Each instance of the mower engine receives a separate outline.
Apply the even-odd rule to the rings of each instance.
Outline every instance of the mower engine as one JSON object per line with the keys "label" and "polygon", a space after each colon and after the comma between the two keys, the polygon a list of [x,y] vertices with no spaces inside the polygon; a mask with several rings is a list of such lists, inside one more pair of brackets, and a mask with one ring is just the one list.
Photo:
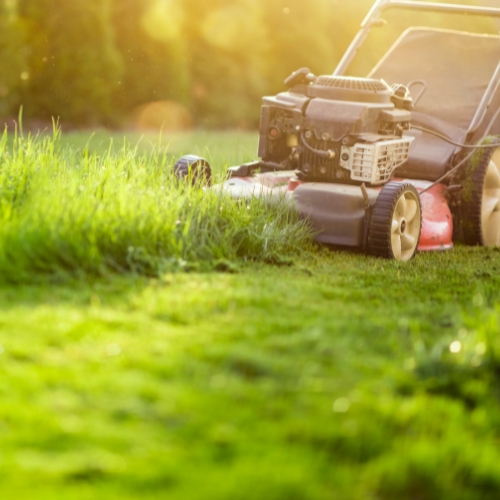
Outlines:
{"label": "mower engine", "polygon": [[259,149],[262,167],[277,170],[296,170],[300,180],[308,181],[379,185],[387,183],[392,177],[395,169],[407,161],[412,137],[404,136],[404,131],[409,130],[413,103],[408,89],[402,85],[397,85],[392,88],[382,80],[331,76],[314,77],[306,67],[290,75],[285,82],[290,90],[273,97],[265,97],[261,117]]}

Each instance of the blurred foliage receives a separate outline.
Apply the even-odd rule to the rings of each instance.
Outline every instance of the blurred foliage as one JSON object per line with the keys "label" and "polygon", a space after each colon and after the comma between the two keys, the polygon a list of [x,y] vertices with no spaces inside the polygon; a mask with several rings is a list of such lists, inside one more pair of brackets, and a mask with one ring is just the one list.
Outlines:
{"label": "blurred foliage", "polygon": [[22,25],[15,14],[14,4],[6,0],[0,0],[0,69],[0,116],[4,115],[17,107],[20,101],[20,93],[24,83],[23,78],[27,77],[26,68],[26,48],[24,44],[25,34]]}
{"label": "blurred foliage", "polygon": [[[49,121],[53,116],[73,125],[124,125],[142,105],[159,101],[173,101],[192,115],[194,124],[216,127],[236,126],[251,127],[258,124],[261,95],[279,92],[287,75],[299,67],[308,66],[315,73],[324,74],[332,71],[355,34],[373,0],[272,0],[74,0],[67,2],[60,0],[0,0],[0,63],[3,70],[0,80],[0,117],[16,116],[20,105],[24,105],[26,117]],[[410,25],[427,25],[495,32],[495,25],[487,20],[477,20],[462,16],[444,17],[440,15],[396,11],[387,15],[388,27],[373,34],[350,70],[357,75],[366,75],[404,28]],[[474,0],[453,0],[470,4]]]}
{"label": "blurred foliage", "polygon": [[114,0],[112,8],[112,22],[115,29],[115,45],[121,56],[121,79],[116,101],[119,110],[123,112],[135,106],[158,100],[172,100],[185,104],[189,104],[189,74],[186,62],[186,45],[180,32],[180,25],[178,19],[182,12],[175,2],[167,2],[174,5],[174,9],[171,13],[168,5],[162,6],[161,2],[129,0]]}
{"label": "blurred foliage", "polygon": [[28,115],[49,119],[53,116],[59,116],[70,121],[88,124],[99,122],[108,123],[114,115],[113,102],[121,72],[120,55],[114,43],[112,26],[110,22],[110,0],[73,0],[69,2],[62,2],[58,0],[41,0],[34,2],[27,0],[18,0],[18,11],[27,28],[29,35],[29,81],[23,100]]}

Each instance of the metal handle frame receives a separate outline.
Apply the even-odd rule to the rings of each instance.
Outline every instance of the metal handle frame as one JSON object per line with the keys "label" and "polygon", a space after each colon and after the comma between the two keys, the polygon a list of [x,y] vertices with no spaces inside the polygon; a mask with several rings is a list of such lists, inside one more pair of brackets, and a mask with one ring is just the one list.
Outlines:
{"label": "metal handle frame", "polygon": [[[373,26],[376,25],[381,13],[386,10],[396,8],[408,10],[435,12],[450,14],[474,15],[488,17],[495,17],[500,18],[500,8],[471,6],[430,2],[424,2],[420,0],[377,0],[362,23],[360,30],[344,55],[334,72],[334,76],[343,76],[370,33]],[[469,135],[476,131],[484,118],[497,90],[500,85],[500,63],[480,104],[479,108],[468,132]]]}

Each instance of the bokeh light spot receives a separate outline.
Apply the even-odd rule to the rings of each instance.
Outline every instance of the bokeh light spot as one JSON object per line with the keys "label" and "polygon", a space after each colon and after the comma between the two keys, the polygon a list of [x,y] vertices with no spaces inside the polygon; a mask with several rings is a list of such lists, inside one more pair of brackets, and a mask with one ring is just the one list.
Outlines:
{"label": "bokeh light spot", "polygon": [[407,358],[404,363],[404,367],[405,369],[410,371],[415,369],[416,367],[416,362],[415,358]]}
{"label": "bokeh light spot", "polygon": [[450,344],[450,352],[455,354],[460,352],[462,349],[462,344],[458,339]]}
{"label": "bokeh light spot", "polygon": [[475,351],[476,353],[481,356],[485,354],[487,349],[487,347],[485,343],[483,342],[476,344]]}
{"label": "bokeh light spot", "polygon": [[106,354],[111,357],[116,356],[118,356],[122,352],[121,348],[118,344],[114,343],[110,344],[106,347]]}
{"label": "bokeh light spot", "polygon": [[135,113],[135,126],[140,130],[154,130],[177,131],[184,131],[192,129],[192,118],[191,114],[187,108],[181,104],[173,101],[157,101],[145,105],[138,108]]}
{"label": "bokeh light spot", "polygon": [[148,34],[152,38],[156,40],[168,42],[177,39],[181,36],[181,31],[183,18],[183,14],[181,9],[175,0],[155,0],[146,11],[141,20],[142,27]]}
{"label": "bokeh light spot", "polygon": [[482,307],[484,304],[484,300],[483,296],[479,293],[477,293],[473,298],[473,305],[477,307]]}
{"label": "bokeh light spot", "polygon": [[225,376],[222,374],[216,374],[211,378],[210,383],[211,388],[216,389],[221,389],[225,388],[227,384],[227,380]]}
{"label": "bokeh light spot", "polygon": [[349,410],[350,406],[350,402],[349,399],[345,398],[339,398],[334,402],[333,407],[333,412],[336,413],[345,413]]}
{"label": "bokeh light spot", "polygon": [[245,49],[250,44],[266,36],[260,17],[260,12],[257,5],[250,9],[246,9],[236,6],[230,6],[218,9],[214,9],[205,19],[202,25],[202,32],[204,37],[208,42],[217,47],[226,50],[232,51]]}

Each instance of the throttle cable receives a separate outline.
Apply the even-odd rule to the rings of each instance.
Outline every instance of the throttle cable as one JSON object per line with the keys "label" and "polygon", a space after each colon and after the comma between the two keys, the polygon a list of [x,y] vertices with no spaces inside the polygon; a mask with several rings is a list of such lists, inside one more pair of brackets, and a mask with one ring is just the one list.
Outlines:
{"label": "throttle cable", "polygon": [[[499,147],[499,143],[493,144],[486,144],[468,145],[456,143],[446,136],[425,128],[416,126],[412,126],[410,127],[435,136],[443,140],[459,147],[470,148],[474,150],[470,153],[454,167],[441,177],[419,193],[422,194],[428,191],[445,180],[456,172],[468,161],[469,161],[478,149],[489,148],[493,149]],[[483,142],[488,136],[495,122],[500,115],[500,107],[496,112],[489,124],[483,136],[479,142]]]}

